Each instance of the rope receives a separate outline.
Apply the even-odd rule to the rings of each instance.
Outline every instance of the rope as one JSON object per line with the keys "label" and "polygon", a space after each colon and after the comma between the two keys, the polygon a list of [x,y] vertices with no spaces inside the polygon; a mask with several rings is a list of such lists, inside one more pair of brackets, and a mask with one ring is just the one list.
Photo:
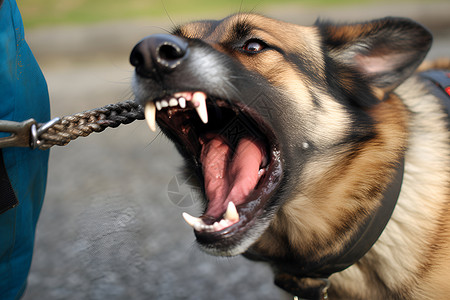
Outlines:
{"label": "rope", "polygon": [[81,136],[85,137],[94,132],[101,132],[110,127],[115,128],[122,124],[128,124],[136,120],[144,120],[144,115],[143,108],[133,100],[130,100],[113,104],[106,105],[106,106],[67,116],[62,117],[60,122],[53,125],[47,130],[39,136],[39,140],[38,149],[45,150],[55,145],[60,146],[65,146],[71,141]]}

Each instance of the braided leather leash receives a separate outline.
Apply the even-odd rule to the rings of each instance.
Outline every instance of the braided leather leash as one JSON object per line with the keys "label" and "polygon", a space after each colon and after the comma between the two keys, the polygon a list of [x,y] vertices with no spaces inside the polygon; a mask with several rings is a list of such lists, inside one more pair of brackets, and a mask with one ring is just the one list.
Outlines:
{"label": "braided leather leash", "polygon": [[43,133],[38,137],[37,148],[44,150],[56,145],[61,146],[65,146],[71,141],[79,137],[85,137],[94,132],[101,132],[110,127],[115,128],[122,124],[128,124],[138,120],[144,120],[144,113],[142,107],[132,100],[128,100],[114,104],[110,104],[103,107],[90,110],[63,117],[57,122],[51,126]]}
{"label": "braided leather leash", "polygon": [[4,138],[0,138],[0,148],[7,147],[26,147],[37,148],[44,150],[56,145],[61,146],[65,146],[71,141],[79,137],[85,137],[94,132],[101,132],[110,127],[115,128],[122,124],[129,124],[136,120],[144,120],[144,112],[142,107],[132,100],[129,100],[82,112],[54,119],[47,123],[42,124],[38,124],[32,119],[21,122],[16,122],[0,120],[0,132],[6,132],[12,134]]}

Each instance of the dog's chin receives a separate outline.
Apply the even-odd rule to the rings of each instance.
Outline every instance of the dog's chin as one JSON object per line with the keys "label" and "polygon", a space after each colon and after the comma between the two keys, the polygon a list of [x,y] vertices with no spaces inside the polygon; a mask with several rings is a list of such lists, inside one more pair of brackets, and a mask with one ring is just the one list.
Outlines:
{"label": "dog's chin", "polygon": [[220,236],[219,234],[216,238],[216,241],[209,240],[209,238],[205,239],[201,237],[196,230],[197,242],[200,249],[206,253],[211,255],[218,256],[230,257],[239,255],[244,253],[259,239],[270,224],[272,217],[270,216],[262,220],[257,220],[249,229],[240,231],[239,233],[234,233],[233,241],[229,240],[233,234],[230,232],[228,237]]}
{"label": "dog's chin", "polygon": [[171,93],[155,99],[140,101],[146,108],[146,120],[153,131],[157,122],[163,133],[172,140],[181,154],[186,160],[188,172],[195,173],[202,186],[205,207],[202,216],[194,217],[188,214],[183,214],[186,221],[194,230],[197,241],[201,249],[213,255],[230,256],[242,254],[260,237],[268,226],[277,208],[274,199],[281,181],[283,172],[281,156],[277,137],[270,125],[258,112],[241,102],[224,100],[219,96],[209,95],[201,91],[183,91]]}

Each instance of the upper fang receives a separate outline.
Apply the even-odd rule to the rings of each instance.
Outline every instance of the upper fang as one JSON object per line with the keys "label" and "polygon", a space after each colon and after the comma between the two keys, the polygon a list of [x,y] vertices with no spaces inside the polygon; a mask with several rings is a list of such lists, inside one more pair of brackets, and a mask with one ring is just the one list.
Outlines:
{"label": "upper fang", "polygon": [[145,105],[145,109],[144,114],[145,112],[145,118],[150,129],[154,132],[156,131],[156,108],[154,102],[150,101]]}
{"label": "upper fang", "polygon": [[206,94],[202,92],[197,92],[193,94],[193,98],[192,101],[199,116],[203,123],[208,123],[208,115],[206,103]]}

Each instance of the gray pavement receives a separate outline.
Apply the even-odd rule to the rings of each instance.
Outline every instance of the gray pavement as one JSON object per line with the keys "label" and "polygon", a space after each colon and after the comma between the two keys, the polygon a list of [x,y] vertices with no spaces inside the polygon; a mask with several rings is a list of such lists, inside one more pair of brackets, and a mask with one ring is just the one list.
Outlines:
{"label": "gray pavement", "polygon": [[[217,258],[206,255],[196,248],[192,231],[181,218],[181,212],[187,211],[195,215],[201,213],[196,200],[175,204],[168,197],[168,185],[177,175],[182,161],[167,138],[150,132],[144,122],[138,122],[76,140],[64,148],[52,148],[47,194],[38,226],[34,258],[25,300],[102,299],[279,299],[281,294],[272,283],[272,275],[266,266],[249,262],[242,258]],[[28,32],[27,38],[47,78],[52,102],[52,116],[61,116],[131,98],[130,81],[133,70],[128,64],[128,53],[136,42],[144,36],[172,28],[167,19],[156,20],[117,22],[75,27],[44,28]],[[285,20],[309,25],[319,16],[339,21],[360,20],[389,15],[409,16],[429,26],[436,34],[436,41],[430,57],[450,56],[450,21],[448,17],[450,3],[427,4],[344,7],[333,11],[308,9],[295,6],[260,8],[263,13]],[[177,22],[214,16],[171,17]],[[191,187],[181,185],[180,194],[191,195]]]}

